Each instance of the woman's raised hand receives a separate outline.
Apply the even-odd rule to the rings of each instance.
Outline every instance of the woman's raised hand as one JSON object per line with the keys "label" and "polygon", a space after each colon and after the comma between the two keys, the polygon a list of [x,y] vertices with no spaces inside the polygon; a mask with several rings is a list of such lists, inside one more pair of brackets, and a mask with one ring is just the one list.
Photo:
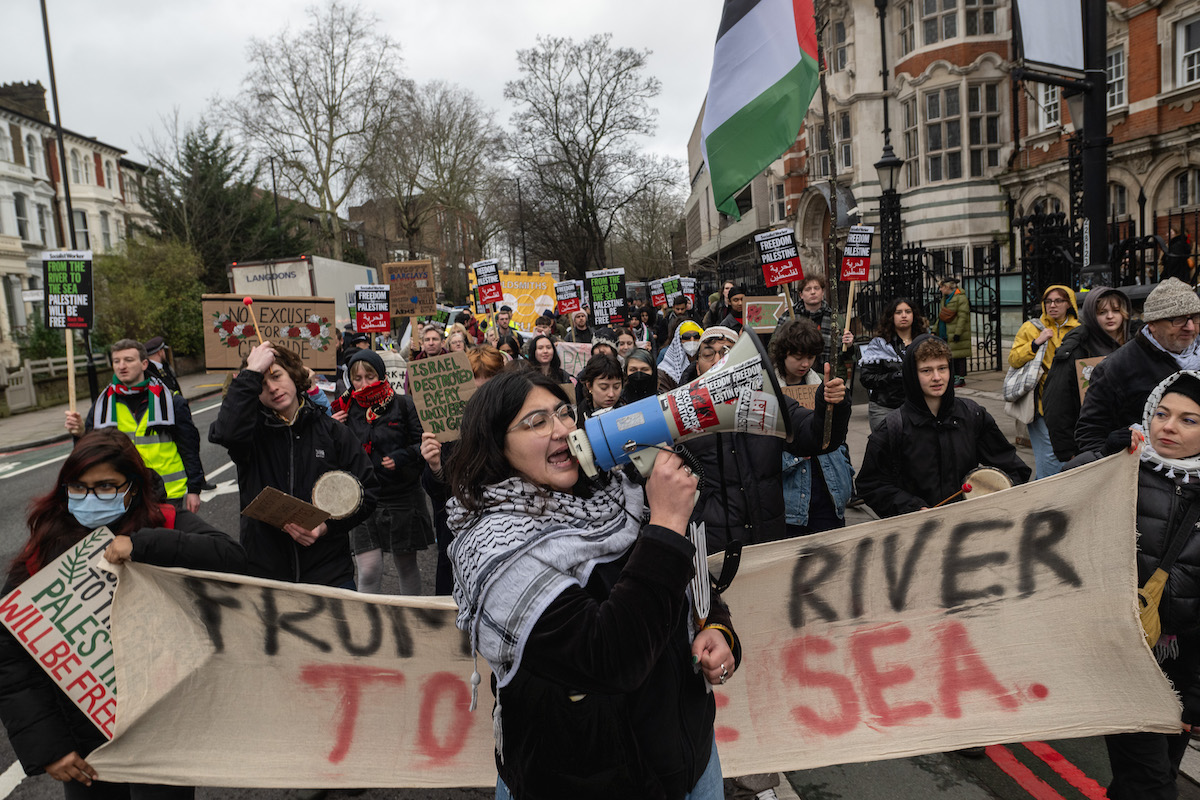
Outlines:
{"label": "woman's raised hand", "polygon": [[682,535],[686,535],[687,525],[693,511],[698,480],[677,454],[667,450],[660,450],[656,457],[652,472],[646,484],[646,494],[651,513],[650,524],[670,529]]}

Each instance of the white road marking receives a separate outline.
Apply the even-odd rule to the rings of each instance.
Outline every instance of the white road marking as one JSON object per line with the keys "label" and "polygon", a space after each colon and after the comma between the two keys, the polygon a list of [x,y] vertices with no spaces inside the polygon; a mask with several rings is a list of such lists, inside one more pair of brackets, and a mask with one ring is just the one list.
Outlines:
{"label": "white road marking", "polygon": [[221,495],[236,493],[239,489],[236,478],[231,479],[218,483],[216,489],[202,492],[200,498],[201,502],[207,502]]}
{"label": "white road marking", "polygon": [[8,471],[14,469],[18,466],[18,462],[8,462],[0,464],[0,473]]}
{"label": "white road marking", "polygon": [[206,474],[207,478],[211,479],[227,470],[233,466],[233,462],[229,461],[220,467]]}
{"label": "white road marking", "polygon": [[218,401],[202,408],[196,409],[192,411],[193,416],[202,413],[206,412],[215,408],[219,408],[222,403]]}
{"label": "white road marking", "polygon": [[39,468],[65,460],[69,452],[56,457],[40,462],[31,465],[27,467],[0,475],[0,480],[12,478]]}
{"label": "white road marking", "polygon": [[0,777],[0,800],[6,797],[22,782],[25,777],[24,771],[19,761],[12,764]]}

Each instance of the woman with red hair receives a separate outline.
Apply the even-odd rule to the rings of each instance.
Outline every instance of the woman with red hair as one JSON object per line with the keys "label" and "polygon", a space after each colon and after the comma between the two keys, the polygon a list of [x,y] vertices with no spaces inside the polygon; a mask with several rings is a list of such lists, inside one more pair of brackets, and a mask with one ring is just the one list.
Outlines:
{"label": "woman with red hair", "polygon": [[[178,566],[222,572],[245,572],[244,553],[239,543],[194,514],[158,501],[163,488],[157,474],[147,469],[128,436],[112,429],[99,429],[82,436],[64,463],[52,490],[32,503],[28,518],[30,538],[11,565],[0,596],[4,596],[99,527],[106,526],[116,536],[103,556],[111,562],[137,561],[162,566]],[[84,758],[106,739],[6,629],[0,629],[0,715],[15,753],[29,776],[43,772],[64,783],[66,798],[122,796],[132,798],[193,798],[194,788],[132,784],[113,793],[111,786],[97,780],[96,772]]]}

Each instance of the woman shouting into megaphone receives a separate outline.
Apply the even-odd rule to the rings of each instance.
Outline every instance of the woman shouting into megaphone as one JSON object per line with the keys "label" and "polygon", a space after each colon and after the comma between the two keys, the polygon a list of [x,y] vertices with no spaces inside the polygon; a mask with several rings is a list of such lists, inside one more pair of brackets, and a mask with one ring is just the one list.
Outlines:
{"label": "woman shouting into megaphone", "polygon": [[585,482],[566,444],[577,414],[560,384],[538,372],[505,373],[485,384],[467,403],[460,442],[445,467],[455,495],[448,508],[459,627],[470,634],[473,650],[483,654],[492,668],[498,799],[650,797],[712,799],[723,798],[721,771],[714,740],[715,703],[705,684],[722,685],[735,673],[741,654],[728,610],[716,599],[705,625],[695,633],[687,595],[695,549],[685,536],[697,484],[696,476],[674,452],[659,452],[644,491],[618,469]]}

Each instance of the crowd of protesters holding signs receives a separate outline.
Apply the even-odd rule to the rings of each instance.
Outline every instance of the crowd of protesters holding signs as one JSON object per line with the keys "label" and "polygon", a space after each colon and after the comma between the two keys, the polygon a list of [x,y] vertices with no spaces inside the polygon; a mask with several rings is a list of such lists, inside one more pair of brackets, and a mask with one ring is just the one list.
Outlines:
{"label": "crowd of protesters holding signs", "polygon": [[[941,282],[941,301],[927,308],[912,298],[886,298],[876,328],[855,341],[824,276],[796,276],[777,324],[763,329],[760,306],[746,288],[728,280],[707,300],[658,285],[622,305],[623,276],[604,270],[605,307],[589,308],[572,288],[570,305],[542,313],[528,330],[514,326],[512,308],[499,301],[490,313],[458,312],[445,321],[411,325],[406,347],[376,350],[365,332],[337,331],[337,368],[319,377],[291,350],[261,338],[244,356],[207,435],[236,463],[242,520],[236,541],[195,515],[204,478],[197,430],[176,383],[136,340],[113,344],[114,379],[90,412],[65,417],[76,444],[49,491],[30,506],[28,543],[7,571],[6,594],[102,524],[116,536],[105,557],[379,593],[388,553],[404,595],[421,594],[417,552],[437,546],[436,593],[454,597],[461,629],[491,668],[499,797],[773,798],[775,774],[723,780],[714,729],[717,707],[711,689],[734,678],[743,660],[735,609],[719,598],[731,575],[716,577],[711,605],[698,623],[692,604],[696,553],[724,553],[727,566],[744,547],[841,528],[849,505],[864,503],[880,518],[918,512],[962,499],[966,476],[984,472],[1004,487],[1033,477],[992,414],[968,397],[957,397],[972,349],[969,303],[953,276]],[[1154,652],[1184,697],[1183,731],[1200,715],[1200,542],[1171,543],[1176,527],[1200,510],[1200,356],[1196,339],[1200,300],[1189,286],[1168,279],[1150,293],[1137,331],[1126,295],[1101,286],[1079,300],[1070,286],[1046,286],[1040,315],[1022,324],[1012,343],[1006,398],[1031,435],[1038,479],[1142,443],[1139,580],[1165,569],[1165,625]],[[101,740],[8,632],[0,635],[0,716],[25,770],[66,781],[68,797],[85,797],[98,778],[85,759]],[[573,432],[655,397],[677,412],[681,432],[706,433],[676,448],[662,446],[649,462],[586,474]],[[1187,733],[1111,735],[1112,798],[1170,797]],[[776,394],[775,415],[791,436],[718,421],[718,381],[744,374],[730,353],[745,352],[761,362],[754,391]],[[256,507],[297,502],[321,512],[319,485],[332,476],[347,476],[348,510],[288,523]],[[847,370],[866,388],[870,435],[862,463],[854,465],[845,441],[852,414]],[[126,797],[191,797],[189,787],[133,787]],[[1090,368],[1090,388],[1080,401],[1075,377]]]}

